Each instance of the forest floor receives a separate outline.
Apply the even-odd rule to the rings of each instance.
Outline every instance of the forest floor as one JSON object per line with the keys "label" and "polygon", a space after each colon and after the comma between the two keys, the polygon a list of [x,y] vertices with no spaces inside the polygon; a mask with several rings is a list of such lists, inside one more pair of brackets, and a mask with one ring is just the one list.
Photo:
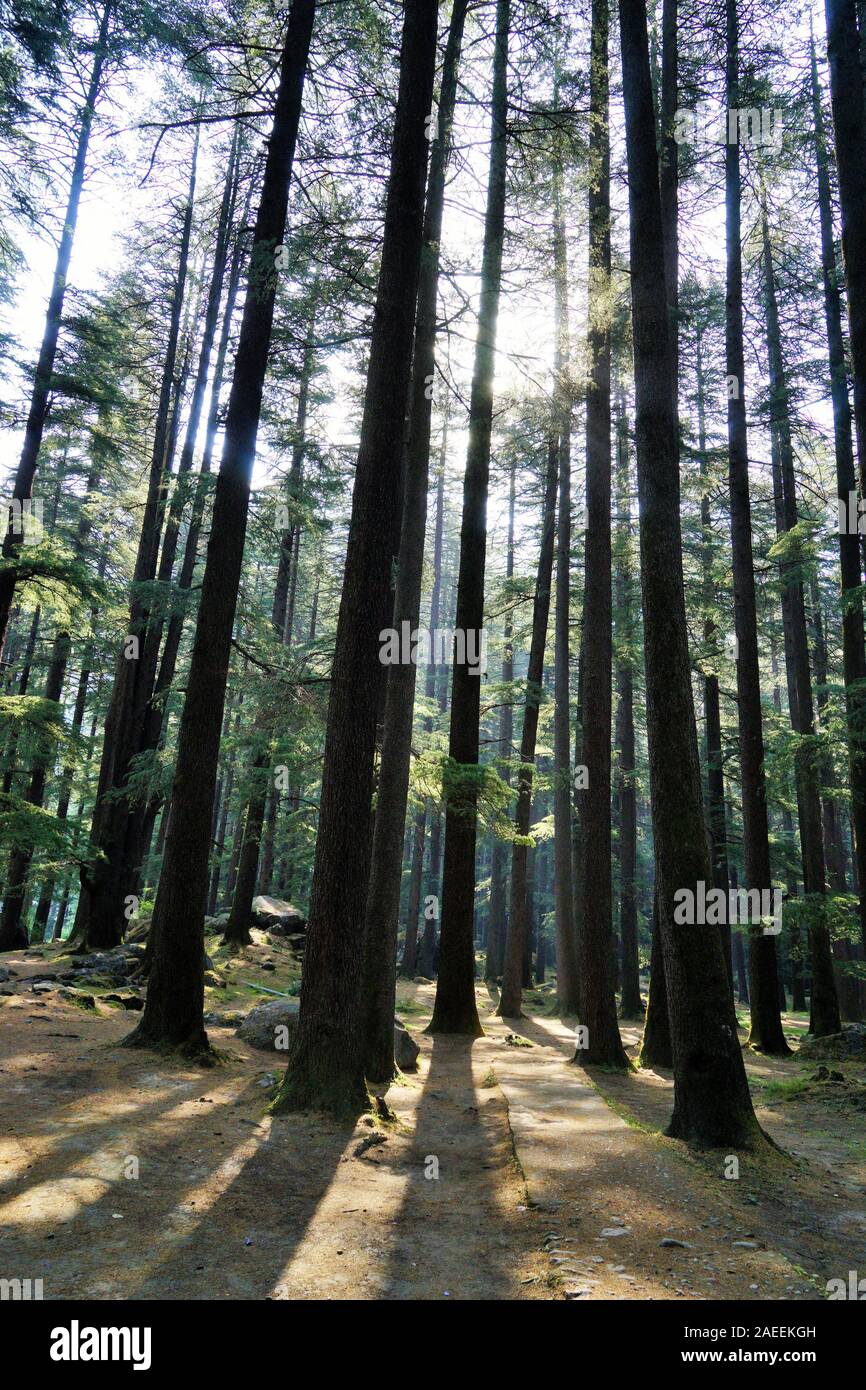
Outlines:
{"label": "forest floor", "polygon": [[[484,1039],[433,1038],[423,1032],[432,1011],[434,985],[400,983],[398,1012],[421,1045],[420,1069],[386,1091],[395,1122],[338,1125],[317,1116],[270,1118],[265,1109],[281,1066],[280,1058],[249,1048],[224,1021],[208,1028],[222,1062],[210,1070],[173,1065],[151,1054],[117,1048],[137,1016],[106,996],[130,991],[89,983],[92,1005],[50,978],[70,965],[55,948],[3,956],[13,975],[0,990],[0,1277],[43,1278],[45,1299],[207,1299],[822,1298],[827,1281],[862,1267],[866,1242],[866,1119],[864,1062],[832,1064],[845,1081],[813,1081],[818,1064],[745,1055],[760,1121],[786,1154],[740,1155],[737,1179],[723,1154],[694,1155],[661,1134],[671,1109],[672,1078],[663,1072],[588,1072],[570,1063],[574,1035],[553,1014],[548,990],[530,992],[525,1019],[506,1022],[495,1017],[495,997],[478,985]],[[244,1011],[265,996],[250,986],[296,990],[298,965],[281,943],[259,935],[241,958],[210,947],[220,984],[206,991],[212,1018]],[[792,1040],[806,1027],[802,1016],[787,1015],[786,1028]],[[633,1055],[640,1027],[624,1023],[624,1039]]]}

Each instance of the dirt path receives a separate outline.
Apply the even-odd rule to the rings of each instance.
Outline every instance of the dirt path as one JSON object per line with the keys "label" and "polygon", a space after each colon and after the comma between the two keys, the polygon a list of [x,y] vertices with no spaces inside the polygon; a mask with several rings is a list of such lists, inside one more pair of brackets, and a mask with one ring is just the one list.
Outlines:
{"label": "dirt path", "polygon": [[151,1056],[110,1046],[130,1030],[130,1016],[105,1007],[86,1012],[54,992],[35,997],[26,990],[26,966],[13,993],[0,1002],[0,1277],[43,1278],[45,1298],[489,1299],[549,1296],[535,1213],[528,1210],[523,1180],[513,1154],[504,1098],[498,1089],[482,1087],[483,1063],[469,1040],[425,1040],[421,1071],[387,1095],[398,1122],[389,1128],[330,1125],[320,1117],[271,1119],[263,1113],[278,1066],[220,1027],[210,1031],[226,1062],[212,1071],[165,1067]]}
{"label": "dirt path", "polygon": [[[46,966],[9,957],[18,974],[0,1001],[0,1277],[43,1278],[45,1297],[218,1299],[811,1298],[822,1296],[826,1279],[864,1266],[864,1127],[840,1124],[814,1101],[762,1107],[761,1120],[799,1161],[741,1162],[739,1181],[725,1180],[719,1156],[697,1160],[658,1134],[670,1111],[671,1078],[653,1073],[589,1075],[571,1065],[572,1035],[557,1019],[535,1015],[519,1022],[519,1031],[533,1046],[512,1046],[485,990],[478,991],[487,1037],[477,1040],[431,1038],[423,1033],[433,1002],[432,985],[401,986],[401,1010],[422,1048],[420,1071],[386,1093],[397,1122],[384,1129],[367,1120],[343,1128],[316,1117],[270,1119],[264,1112],[280,1060],[245,1046],[227,1026],[210,1030],[225,1060],[212,1071],[167,1067],[152,1056],[113,1046],[130,1029],[132,1016],[101,1001],[85,1010],[56,988],[34,995],[29,984]],[[759,1058],[751,1063],[759,1090],[791,1071]],[[248,977],[268,963],[263,951],[243,958],[235,998]],[[278,969],[261,977],[283,988],[289,969],[276,951]]]}
{"label": "dirt path", "polygon": [[[627,1075],[597,1070],[592,1077],[569,1062],[574,1050],[573,1034],[555,1017],[528,1017],[512,1025],[495,1017],[491,1000],[478,993],[490,1046],[496,1049],[492,1065],[508,1103],[510,1121],[531,1201],[550,1213],[549,1260],[573,1298],[823,1298],[825,1281],[863,1264],[866,1229],[862,1116],[860,1120],[860,1161],[828,1182],[827,1165],[740,1156],[737,1179],[724,1175],[735,1170],[723,1154],[695,1157],[660,1134],[672,1110],[672,1078],[651,1071]],[[770,1109],[758,1108],[761,1122],[778,1143],[788,1146],[795,1137],[801,1155],[814,1146],[815,1115],[801,1109],[795,1126],[789,1114],[782,1125]],[[786,1064],[749,1058],[748,1066],[761,1073],[780,1071]],[[510,1047],[503,1039],[513,1026],[533,1047]],[[638,1030],[625,1028],[624,1037],[636,1049]],[[663,1239],[683,1243],[662,1247]]]}

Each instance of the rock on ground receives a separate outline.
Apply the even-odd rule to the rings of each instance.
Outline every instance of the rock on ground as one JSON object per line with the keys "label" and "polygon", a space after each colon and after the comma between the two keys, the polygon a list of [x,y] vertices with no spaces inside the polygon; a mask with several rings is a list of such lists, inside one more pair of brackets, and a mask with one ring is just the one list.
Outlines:
{"label": "rock on ground", "polygon": [[395,1017],[394,1026],[394,1039],[395,1061],[401,1071],[417,1071],[420,1050],[419,1046],[400,1020]]}
{"label": "rock on ground", "polygon": [[[236,1030],[237,1036],[255,1048],[267,1051],[284,1051],[297,1024],[300,1006],[298,1001],[293,999],[275,999],[265,1001],[255,1006]],[[395,1060],[401,1071],[417,1070],[420,1048],[400,1020],[395,1019],[394,1028]],[[281,1028],[289,1031],[280,1032]]]}
{"label": "rock on ground", "polygon": [[263,895],[259,895],[253,899],[251,919],[254,925],[275,935],[292,935],[302,933],[306,930],[306,919],[300,910],[287,901]]}
{"label": "rock on ground", "polygon": [[866,1023],[844,1023],[841,1033],[818,1037],[808,1034],[801,1040],[798,1056],[804,1059],[827,1060],[841,1060],[866,1053]]}
{"label": "rock on ground", "polygon": [[298,1001],[290,999],[276,999],[265,1001],[255,1006],[236,1030],[237,1036],[255,1048],[267,1051],[285,1051],[288,1040],[297,1025],[300,1006]]}

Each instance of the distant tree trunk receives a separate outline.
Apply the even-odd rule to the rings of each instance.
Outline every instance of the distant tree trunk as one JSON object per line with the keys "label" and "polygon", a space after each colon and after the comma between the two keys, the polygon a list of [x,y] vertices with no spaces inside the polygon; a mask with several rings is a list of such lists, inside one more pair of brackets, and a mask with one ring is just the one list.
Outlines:
{"label": "distant tree trunk", "polygon": [[[846,859],[842,843],[842,830],[839,805],[833,794],[835,777],[832,757],[826,752],[820,761],[819,777],[822,788],[821,806],[824,841],[824,852],[830,889],[835,894],[847,894]],[[860,982],[848,967],[857,957],[851,942],[846,936],[831,941],[835,980],[841,1018],[850,1021],[860,1021],[862,1014],[860,1000]],[[828,674],[828,655],[821,606],[821,597],[816,580],[813,575],[810,581],[810,609],[818,715],[818,725],[825,724],[829,713]]]}
{"label": "distant tree trunk", "polygon": [[621,400],[617,425],[618,543],[616,585],[616,603],[619,627],[617,645],[619,653],[617,668],[618,707],[617,715],[619,835],[621,974],[621,1017],[628,1018],[642,1017],[644,1009],[640,991],[637,913],[635,886],[637,860],[637,813],[635,775],[635,739],[633,674],[631,650],[634,642],[633,583],[631,568],[631,522],[628,447],[628,422],[624,404]]}
{"label": "distant tree trunk", "polygon": [[528,930],[527,857],[539,708],[543,694],[542,681],[552,579],[558,461],[558,434],[552,433],[548,443],[548,461],[542,519],[542,531],[533,608],[532,631],[526,685],[526,695],[521,743],[514,844],[512,854],[509,915],[501,993],[497,1013],[504,1017],[520,1017]]}
{"label": "distant tree trunk", "polygon": [[[114,0],[109,0],[103,8],[86,95],[79,121],[76,151],[39,354],[36,366],[21,455],[12,490],[12,499],[22,504],[31,498],[41,444],[48,412],[53,372],[62,318],[69,266],[77,227],[78,214],[94,114],[101,87],[111,21],[114,10]],[[22,530],[14,521],[14,512],[11,508],[7,524],[0,510],[0,528],[6,525],[1,555],[5,563],[0,571],[0,659],[2,659],[7,630],[17,579],[16,567],[22,543]]]}
{"label": "distant tree trunk", "polygon": [[[705,615],[703,633],[705,646],[704,705],[707,776],[707,823],[712,869],[712,886],[723,893],[727,903],[729,889],[724,771],[721,741],[721,717],[718,673],[713,669],[715,657],[711,649],[716,641],[717,627],[711,614],[715,603],[715,587],[712,569],[712,531],[710,501],[706,486],[707,454],[705,411],[705,389],[702,333],[697,334],[696,353],[698,444],[702,485],[701,502],[703,598]],[[733,969],[731,931],[730,923],[726,922],[720,928],[726,964],[733,989]]]}
{"label": "distant tree trunk", "polygon": [[[231,226],[236,197],[238,138],[232,144],[220,211],[198,363],[184,441],[164,533],[157,577],[159,583],[169,587],[174,569],[182,519],[211,363],[228,256]],[[183,610],[171,614],[158,664],[159,650],[165,624],[161,614],[149,623],[145,645],[142,687],[137,697],[143,716],[137,721],[135,750],[139,756],[154,751],[160,744],[166,719],[167,694],[174,677],[185,615]],[[142,863],[161,802],[157,797],[130,807],[124,800],[114,801],[113,816],[125,818],[125,831],[118,829],[117,842],[122,845],[124,898],[139,895]],[[182,593],[192,587],[206,500],[205,478],[210,474],[213,443],[209,419],[201,470],[193,492],[188,529],[177,587]],[[222,338],[229,330],[240,275],[240,251],[237,247],[230,273]],[[218,400],[226,354],[221,341],[214,366],[211,406]]]}
{"label": "distant tree trunk", "polygon": [[[507,883],[507,845],[498,837],[494,837],[492,852],[489,924],[485,965],[485,980],[491,983],[500,977],[503,969],[508,916],[506,895]],[[513,752],[513,712],[512,689],[514,676],[512,598],[509,591],[503,633],[503,653],[501,675],[503,693],[499,716],[499,759],[508,761],[501,775],[507,783],[511,783],[510,762]],[[506,549],[506,585],[510,586],[514,573],[516,463],[510,463],[508,526]]]}
{"label": "distant tree trunk", "polygon": [[[24,844],[13,847],[4,888],[3,910],[0,919],[0,952],[26,947],[28,943],[23,917],[27,879],[33,852],[32,844]],[[58,704],[57,718],[62,719],[60,702],[67,660],[71,644],[69,633],[61,633],[59,642],[55,643],[46,681],[44,700]],[[47,774],[51,756],[50,735],[42,735],[34,755],[34,764],[26,799],[32,807],[42,807]]]}
{"label": "distant tree trunk", "polygon": [[554,387],[559,418],[559,486],[556,555],[556,580],[553,735],[554,753],[554,902],[557,972],[557,1005],[561,1015],[576,1015],[579,1001],[572,862],[572,785],[570,735],[570,605],[572,517],[571,468],[572,386],[570,376],[570,334],[567,245],[563,208],[562,159],[557,156],[554,168],[553,250],[555,306],[555,342]]}
{"label": "distant tree trunk", "polygon": [[125,925],[124,906],[128,875],[125,851],[129,812],[126,784],[150,696],[157,652],[146,636],[150,614],[144,588],[155,579],[166,494],[171,402],[187,273],[197,173],[199,138],[197,129],[171,305],[146,496],[130,597],[128,634],[139,645],[134,655],[128,653],[125,639],[117,659],[109,707],[105,718],[102,756],[91,830],[91,841],[101,856],[81,870],[81,889],[73,934],[91,947],[111,947],[121,941]]}
{"label": "distant tree trunk", "polygon": [[[791,666],[797,702],[791,712],[793,727],[800,740],[794,755],[805,892],[819,918],[810,924],[812,979],[810,1030],[819,1036],[840,1031],[840,1024],[829,935],[824,915],[826,886],[820,797],[813,743],[815,730],[804,595],[797,553],[781,565],[783,586],[787,590],[789,609],[789,639],[786,643],[786,660]],[[781,485],[784,532],[796,534],[798,519],[787,379],[782,350],[773,259],[765,202],[762,208],[762,236],[767,348],[769,361],[771,430],[775,433]]]}
{"label": "distant tree trunk", "polygon": [[431,108],[437,37],[436,0],[421,0],[404,10],[399,89],[393,137],[382,256],[375,309],[348,544],[334,649],[299,1024],[285,1077],[275,1102],[277,1110],[321,1108],[337,1113],[366,1106],[363,1007],[358,983],[363,967],[365,918],[370,860],[374,760],[386,670],[381,660],[381,633],[393,618],[392,565],[399,548],[404,440],[422,240],[427,156],[425,124]]}
{"label": "distant tree trunk", "polygon": [[293,0],[282,58],[273,125],[268,148],[231,393],[225,425],[225,445],[215,491],[213,517],[194,644],[179,735],[169,829],[151,931],[153,957],[145,1011],[129,1042],[145,1046],[158,1044],[197,1054],[209,1049],[203,1023],[203,930],[211,820],[233,624],[242,564],[251,475],[272,326],[276,285],[273,248],[282,242],[307,59],[315,9],[314,0]]}
{"label": "distant tree trunk", "polygon": [[[767,811],[752,534],[743,344],[741,189],[739,144],[728,137],[725,148],[726,224],[726,370],[728,381],[729,490],[730,494],[739,732],[745,878],[747,890],[770,890],[772,885]],[[789,1049],[783,1033],[779,1005],[775,940],[757,924],[750,928],[751,1046],[774,1055],[788,1055]],[[739,110],[739,32],[736,0],[726,0],[726,102],[728,113]]]}
{"label": "distant tree trunk", "polygon": [[[86,662],[79,674],[70,730],[72,738],[77,739],[80,733],[84,715],[91,672]],[[48,926],[51,907],[54,900],[55,880],[51,877],[43,885],[38,902],[34,919],[34,938],[41,941]],[[55,815],[58,821],[63,822],[67,819],[72,792],[74,766],[68,763],[63,770],[60,791]]]}
{"label": "distant tree trunk", "polygon": [[[491,445],[496,332],[501,281],[506,189],[510,0],[497,0],[491,112],[491,137],[479,311],[468,426],[469,438],[464,482],[456,620],[456,632],[479,639],[483,627],[487,529],[486,517]],[[434,1012],[429,1031],[436,1033],[482,1035],[474,993],[474,918],[477,785],[481,675],[465,662],[454,663],[446,791],[445,836],[439,966]]]}
{"label": "distant tree trunk", "polygon": [[267,775],[270,764],[270,748],[266,745],[256,752],[251,765],[252,787],[243,816],[243,831],[230,913],[223,937],[224,942],[239,946],[247,945],[251,942],[250,927],[268,782]]}
{"label": "distant tree trunk", "polygon": [[[4,902],[3,916],[0,920],[0,938],[13,933],[15,916],[24,905],[24,890],[33,852],[20,847],[13,852],[6,894],[17,880],[18,909],[15,905],[15,891],[8,905]],[[60,702],[63,690],[71,647],[70,630],[62,627],[56,631],[52,646],[52,654],[46,678],[45,699]],[[53,880],[45,884],[38,900],[33,926],[35,941],[43,940],[53,895]],[[47,771],[44,759],[48,751],[43,749],[43,756],[37,758],[27,798],[33,806],[43,806]],[[89,673],[86,668],[82,673],[75,701],[71,731],[73,739],[79,734],[83,717]],[[55,814],[58,821],[66,820],[71,792],[73,768],[67,765],[63,771],[58,803]],[[81,558],[92,529],[92,521],[87,508],[83,507],[80,513],[74,541],[75,554]],[[86,484],[86,498],[90,498],[99,487],[101,463],[94,458]],[[105,566],[104,551],[98,566],[99,578],[103,577]],[[94,443],[94,457],[99,452]],[[7,912],[11,915],[7,923]]]}
{"label": "distant tree trunk", "polygon": [[586,413],[586,518],[584,631],[583,745],[588,784],[582,806],[585,917],[580,938],[581,1022],[588,1030],[587,1046],[578,1048],[574,1060],[626,1067],[627,1060],[618,1029],[612,961],[611,746],[612,696],[611,474],[610,165],[608,44],[609,0],[592,0],[590,87],[590,124],[588,366]]}
{"label": "distant tree trunk", "polygon": [[646,1068],[664,1067],[669,1069],[673,1067],[673,1053],[659,914],[658,892],[654,891],[652,913],[650,971],[650,981],[645,1023],[639,1054],[639,1065]]}
{"label": "distant tree trunk", "polygon": [[709,880],[710,868],[705,831],[686,622],[679,506],[676,427],[669,376],[668,309],[666,297],[661,213],[644,0],[619,0],[629,184],[631,277],[636,394],[636,428],[648,731],[654,833],[659,877],[660,924],[674,1061],[674,1111],[668,1133],[699,1146],[752,1145],[760,1134],[752,1107],[719,934],[674,923],[674,895],[680,888]]}

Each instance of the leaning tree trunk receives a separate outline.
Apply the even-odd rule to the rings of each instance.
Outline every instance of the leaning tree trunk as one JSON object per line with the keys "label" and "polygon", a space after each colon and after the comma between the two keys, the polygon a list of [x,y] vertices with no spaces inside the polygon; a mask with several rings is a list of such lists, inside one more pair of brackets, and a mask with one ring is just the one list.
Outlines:
{"label": "leaning tree trunk", "polygon": [[[79,206],[96,104],[100,93],[111,19],[114,11],[114,0],[109,0],[103,9],[86,96],[79,123],[76,151],[38,360],[36,366],[21,456],[13,484],[12,499],[22,504],[31,498],[41,444],[48,413],[52,378],[62,318],[69,266],[76,232]],[[17,579],[16,567],[22,542],[21,527],[16,524],[11,510],[3,541],[0,571],[0,659],[2,659],[6,635]],[[0,526],[3,520],[0,510]]]}
{"label": "leaning tree trunk", "polygon": [[160,1045],[200,1054],[209,1047],[203,1023],[204,920],[211,821],[233,625],[243,557],[250,484],[273,319],[276,284],[274,247],[282,243],[307,60],[316,0],[293,0],[281,64],[279,85],[248,274],[248,284],[226,421],[223,455],[215,490],[213,518],[179,739],[164,860],[151,929],[152,961],[146,1007],[130,1042],[143,1046]]}
{"label": "leaning tree trunk", "polygon": [[[491,115],[491,143],[481,276],[480,301],[468,427],[469,436],[464,482],[456,620],[457,633],[480,637],[483,628],[487,530],[486,514],[491,448],[496,331],[501,283],[506,191],[510,0],[497,0]],[[475,999],[474,922],[477,784],[479,755],[480,674],[464,662],[454,664],[446,787],[445,838],[439,968],[431,1033],[481,1035]]]}
{"label": "leaning tree trunk", "polygon": [[285,1077],[274,1104],[278,1111],[316,1106],[338,1113],[366,1106],[361,999],[358,983],[363,966],[365,912],[370,858],[374,759],[386,669],[380,659],[381,632],[390,624],[393,609],[392,566],[399,547],[402,459],[422,240],[427,149],[424,126],[431,107],[436,50],[437,5],[432,0],[405,7],[397,107],[392,148],[383,245],[343,583],[332,666],[319,813],[299,1022]]}
{"label": "leaning tree trunk", "polygon": [[587,1031],[586,1044],[578,1047],[574,1060],[625,1067],[628,1063],[618,1030],[613,964],[611,813],[612,633],[611,525],[611,327],[609,306],[611,266],[609,97],[608,50],[609,0],[592,0],[590,87],[589,277],[586,425],[586,520],[584,624],[583,747],[588,783],[582,806],[584,919],[580,938],[581,1020]]}
{"label": "leaning tree trunk", "polygon": [[[405,821],[411,752],[416,666],[412,661],[391,666],[387,678],[375,821],[366,908],[364,971],[362,979],[363,1022],[367,1077],[377,1082],[389,1081],[395,1073],[394,1046],[394,1017],[403,830]],[[446,48],[438,113],[438,134],[431,156],[424,221],[407,436],[403,510],[392,624],[397,632],[414,630],[419,622],[426,527],[432,401],[428,383],[434,380],[440,243],[459,63],[468,0],[455,0]]]}
{"label": "leaning tree trunk", "polygon": [[669,374],[668,309],[666,301],[661,212],[644,0],[619,0],[628,163],[633,328],[636,388],[636,429],[648,732],[653,821],[659,875],[660,919],[674,1063],[674,1111],[668,1133],[700,1146],[753,1145],[760,1133],[752,1108],[719,933],[674,923],[674,894],[709,879],[710,865],[705,832],[686,620],[679,507],[676,425]]}
{"label": "leaning tree trunk", "polygon": [[[752,533],[744,372],[740,154],[738,142],[728,139],[725,148],[726,222],[726,357],[730,496],[739,734],[745,875],[747,891],[772,889],[765,774]],[[751,1045],[770,1054],[786,1055],[789,1051],[782,1028],[779,1004],[775,939],[758,924],[750,929]],[[739,32],[736,0],[726,0],[726,83],[728,112],[736,112],[739,106]]]}
{"label": "leaning tree trunk", "polygon": [[559,436],[553,431],[549,440],[546,482],[542,518],[542,532],[535,592],[522,735],[510,887],[510,904],[502,986],[497,1012],[502,1017],[520,1018],[529,919],[527,883],[527,860],[539,709],[543,693],[542,684],[553,566]]}

